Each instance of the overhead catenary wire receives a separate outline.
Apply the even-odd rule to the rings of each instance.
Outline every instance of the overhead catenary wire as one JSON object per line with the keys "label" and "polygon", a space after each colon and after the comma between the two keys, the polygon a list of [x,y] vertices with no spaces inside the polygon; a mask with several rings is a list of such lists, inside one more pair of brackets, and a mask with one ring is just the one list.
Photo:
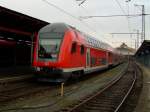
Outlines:
{"label": "overhead catenary wire", "polygon": [[122,7],[119,1],[117,0],[115,0],[118,5],[123,13],[126,15],[126,13],[124,9]]}
{"label": "overhead catenary wire", "polygon": [[[109,16],[84,16],[84,17],[80,17],[81,19],[88,19],[88,18],[92,18],[92,17],[112,17],[112,16],[120,16],[120,15],[112,15],[112,16],[109,15]],[[88,14],[88,11],[82,5],[80,6]],[[110,42],[110,40],[106,38],[102,38]],[[121,15],[121,16],[128,16],[128,15]],[[77,2],[77,0],[75,0]],[[102,37],[100,36],[100,37]],[[78,3],[77,3],[78,4]],[[97,32],[97,31],[96,31]],[[98,33],[97,33],[98,34]],[[112,43],[112,42],[111,42]]]}
{"label": "overhead catenary wire", "polygon": [[62,12],[67,15],[75,19],[80,20],[79,18],[73,15],[61,8],[53,4],[46,0],[42,0],[42,1],[51,6]]}
{"label": "overhead catenary wire", "polygon": [[83,22],[80,18],[75,16],[61,8],[56,5],[52,3],[47,0],[42,0],[42,1],[50,6],[55,8],[61,12],[73,18],[74,19],[79,21],[85,26],[89,29],[95,32],[97,32],[92,28],[87,24],[88,23]]}
{"label": "overhead catenary wire", "polygon": [[[118,5],[125,16],[126,14],[126,13],[124,9],[122,7],[119,1],[117,0],[115,0]],[[126,16],[128,28],[128,29],[130,33],[131,28],[130,27],[130,22],[128,16],[127,16]],[[128,8],[128,14],[129,16],[129,8]],[[128,4],[129,2],[130,1],[127,2]],[[129,3],[128,5],[128,6],[129,7]]]}
{"label": "overhead catenary wire", "polygon": [[[86,14],[90,14],[89,13],[85,7],[81,5],[80,6],[84,11]],[[99,33],[99,32],[95,30],[95,31],[97,34],[97,36],[102,37],[103,37],[103,35]],[[102,38],[108,42],[110,42],[110,40],[106,38]],[[77,4],[78,4],[77,1],[78,0],[75,0]],[[82,17],[79,18],[82,19]],[[97,22],[97,24],[98,24],[98,23]],[[93,27],[93,29],[94,29],[94,28]]]}
{"label": "overhead catenary wire", "polygon": [[[72,18],[73,18],[81,22],[81,24],[83,24],[85,26],[87,26],[85,27],[91,30],[95,32],[93,33],[97,33],[97,31],[90,26],[84,21],[83,22],[81,17],[74,16],[73,14],[72,14],[68,12],[63,9],[52,3],[47,0],[41,0],[44,2],[52,7],[53,7],[65,14],[71,17]],[[131,16],[133,15],[130,16],[129,14],[127,18],[130,17],[136,17],[136,15],[134,16],[135,15]],[[127,15],[128,14],[124,15],[125,16],[127,16]],[[115,16],[113,15],[112,15],[113,17]],[[117,0],[117,1],[118,1],[119,0]],[[82,6],[82,5],[81,4],[81,6]],[[120,4],[120,6],[121,6],[121,5]],[[123,8],[122,7],[122,9],[123,9]],[[125,12],[125,11],[124,10],[124,12]],[[139,14],[139,16],[140,16],[140,15]],[[99,15],[99,17],[100,17],[100,16]],[[104,17],[104,16],[103,15],[103,17]],[[106,17],[106,16],[105,15],[105,17]]]}
{"label": "overhead catenary wire", "polygon": [[[95,16],[80,16],[81,19],[85,19],[94,18],[99,18],[99,17],[103,18],[108,17],[122,17],[126,16],[129,17],[133,17],[142,16],[142,14],[132,14],[130,15],[109,15]],[[150,14],[146,14],[146,15],[150,15]]]}
{"label": "overhead catenary wire", "polygon": [[[127,5],[127,10],[129,16],[130,13],[130,9],[129,4],[131,0],[128,0],[126,1]],[[129,17],[127,17],[127,21],[129,32],[131,32],[131,28],[130,24]],[[132,35],[129,36],[132,37]]]}
{"label": "overhead catenary wire", "polygon": [[[101,16],[86,16],[82,17],[82,16],[79,18],[83,19],[87,19],[95,17],[108,17],[121,16],[126,16],[128,21],[128,16],[130,15],[126,15],[126,13],[122,7],[118,0],[116,0],[117,3],[121,9],[124,14],[125,15],[115,15]],[[87,12],[82,5],[80,6]],[[129,20],[128,22],[128,30],[129,28]],[[107,41],[111,41],[109,40],[105,38]],[[77,3],[78,0],[75,0]],[[130,16],[134,16],[136,15],[132,15]],[[79,0],[79,1],[83,1],[81,0]]]}
{"label": "overhead catenary wire", "polygon": [[81,1],[81,3],[77,5],[81,6],[86,0],[75,0],[77,1]]}
{"label": "overhead catenary wire", "polygon": [[[79,6],[83,9],[86,14],[90,13],[86,10],[86,8],[81,5]],[[79,18],[82,20],[82,18],[80,16]],[[100,34],[96,31],[94,31],[98,34]],[[79,1],[77,0],[75,0],[78,5],[77,1]],[[79,0],[80,1],[82,0]],[[94,29],[94,28],[93,27],[93,29]]]}

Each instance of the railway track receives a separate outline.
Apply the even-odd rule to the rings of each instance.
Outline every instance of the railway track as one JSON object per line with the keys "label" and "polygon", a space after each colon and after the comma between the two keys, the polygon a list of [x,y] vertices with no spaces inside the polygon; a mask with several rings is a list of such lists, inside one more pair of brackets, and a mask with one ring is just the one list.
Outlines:
{"label": "railway track", "polygon": [[[2,102],[6,102],[2,107],[3,107],[0,111],[4,111],[19,110],[38,109],[45,108],[54,108],[52,107],[56,105],[54,104],[60,103],[60,98],[59,98],[54,102],[51,103],[51,102],[45,105],[37,106],[32,106],[32,103],[31,106],[27,107],[15,107],[14,105],[13,109],[11,106],[11,108],[5,108],[5,106],[7,107],[7,103],[6,101],[10,101],[12,98],[12,100],[16,98],[21,98],[22,101],[23,99],[27,97],[26,96],[30,95],[31,97],[37,93],[42,93],[42,91],[48,91],[46,90],[55,91],[55,90],[58,92],[56,92],[52,94],[52,91],[50,94],[52,95],[49,97],[59,97],[60,95],[58,91],[60,88],[57,85],[57,89],[56,86],[52,86],[48,85],[48,87],[45,87],[45,83],[43,88],[41,85],[42,83],[38,84],[40,85],[34,85],[33,87],[33,83],[31,83],[31,86],[29,82],[27,83],[30,85],[24,84],[24,82],[19,83],[21,84],[15,85],[13,86],[15,87],[8,90],[3,90],[3,93],[0,88],[0,105],[4,103]],[[79,83],[78,86],[74,86],[74,84],[70,83],[72,84],[67,84],[67,88],[65,88],[65,93],[64,95],[65,97],[72,94],[77,91],[79,91],[81,86],[80,85]],[[113,78],[111,79],[114,80],[119,76],[120,76],[120,74],[121,73],[125,71],[123,70],[126,69],[128,67],[126,66],[122,66],[125,69],[123,69],[119,69],[122,71],[119,71],[121,72]],[[32,82],[32,80],[30,81]],[[86,78],[85,79],[86,81]],[[84,79],[83,80],[84,82]],[[38,94],[37,95],[38,97]]]}
{"label": "railway track", "polygon": [[9,76],[1,78],[0,79],[0,85],[5,84],[16,82],[30,79],[34,76],[30,74],[31,75],[21,75],[15,76],[11,76],[7,77]]}
{"label": "railway track", "polygon": [[61,110],[58,112],[62,111],[60,112],[118,112],[120,108],[124,102],[131,91],[133,87],[136,80],[137,68],[137,66],[133,63],[130,62],[128,66],[128,67],[127,71],[122,74],[121,77],[120,77],[109,84],[102,90],[98,92],[92,96],[90,96],[82,100],[81,100],[77,103]]}
{"label": "railway track", "polygon": [[0,104],[6,103],[17,98],[25,97],[25,96],[41,92],[45,90],[47,90],[51,88],[52,87],[46,86],[42,86],[35,84],[30,84],[32,83],[28,84],[25,84],[24,86],[24,84],[19,87],[17,85],[17,88],[11,88],[11,90],[3,91],[0,92]]}
{"label": "railway track", "polygon": [[0,105],[4,104],[8,102],[17,98],[23,97],[29,95],[40,92],[40,91],[47,90],[52,87],[48,85],[47,86],[45,85],[40,84],[35,82],[36,81],[33,81],[32,77],[34,76],[30,75],[27,75],[29,76],[21,76],[9,77],[0,79]]}
{"label": "railway track", "polygon": [[11,76],[7,77],[9,76],[1,78],[0,79],[0,93],[13,90],[21,88],[25,86],[27,85],[25,84],[31,80],[33,76],[31,75],[25,75],[21,76],[23,75],[19,75],[17,76]]}

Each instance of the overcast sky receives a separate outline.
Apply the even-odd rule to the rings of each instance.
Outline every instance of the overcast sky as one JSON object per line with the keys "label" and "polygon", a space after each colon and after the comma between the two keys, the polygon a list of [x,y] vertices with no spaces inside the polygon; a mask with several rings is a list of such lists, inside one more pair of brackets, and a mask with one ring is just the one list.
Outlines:
{"label": "overcast sky", "polygon": [[[81,20],[79,17],[84,16],[100,16],[111,15],[115,15],[134,14],[141,14],[141,7],[135,7],[134,4],[145,5],[145,12],[150,15],[150,0],[131,0],[131,1],[127,3],[126,0],[86,0],[80,7],[79,5],[81,2],[77,0],[25,0],[0,0],[0,5],[7,8],[14,10],[33,17],[52,23],[53,22],[64,22],[71,25],[84,32],[92,35],[96,38],[102,41],[104,41],[110,44],[115,47],[120,46],[121,42],[125,42],[129,46],[134,47],[135,43],[136,35],[131,36],[129,35],[114,35],[113,38],[111,34],[109,33],[136,32],[135,30],[139,29],[141,32],[141,17],[134,17],[130,18],[124,17],[117,17],[97,18],[93,18]],[[150,16],[146,16],[146,39],[150,40]],[[118,2],[119,2],[121,6],[119,6]],[[61,12],[60,9],[64,9]]]}

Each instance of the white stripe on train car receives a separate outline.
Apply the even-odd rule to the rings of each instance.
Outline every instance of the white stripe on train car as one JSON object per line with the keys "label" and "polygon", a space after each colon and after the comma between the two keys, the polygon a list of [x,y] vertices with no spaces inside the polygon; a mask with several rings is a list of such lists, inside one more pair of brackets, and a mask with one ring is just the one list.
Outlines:
{"label": "white stripe on train car", "polygon": [[84,70],[84,67],[76,67],[74,68],[68,68],[62,69],[64,73],[65,72],[71,72],[75,71]]}
{"label": "white stripe on train car", "polygon": [[100,65],[102,66],[90,67],[86,67],[88,68],[83,67],[69,68],[62,69],[64,73],[65,72],[71,72],[75,71],[84,70],[85,72],[92,71],[90,72],[94,71],[106,68],[109,66],[107,65]]}

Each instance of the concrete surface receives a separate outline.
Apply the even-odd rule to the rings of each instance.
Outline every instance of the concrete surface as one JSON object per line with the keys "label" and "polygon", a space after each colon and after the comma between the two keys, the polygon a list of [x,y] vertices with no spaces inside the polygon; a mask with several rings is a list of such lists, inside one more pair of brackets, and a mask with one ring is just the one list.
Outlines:
{"label": "concrete surface", "polygon": [[138,104],[136,107],[134,112],[150,112],[150,69],[145,67],[141,65],[139,66],[142,68],[143,74],[143,88],[139,99]]}

